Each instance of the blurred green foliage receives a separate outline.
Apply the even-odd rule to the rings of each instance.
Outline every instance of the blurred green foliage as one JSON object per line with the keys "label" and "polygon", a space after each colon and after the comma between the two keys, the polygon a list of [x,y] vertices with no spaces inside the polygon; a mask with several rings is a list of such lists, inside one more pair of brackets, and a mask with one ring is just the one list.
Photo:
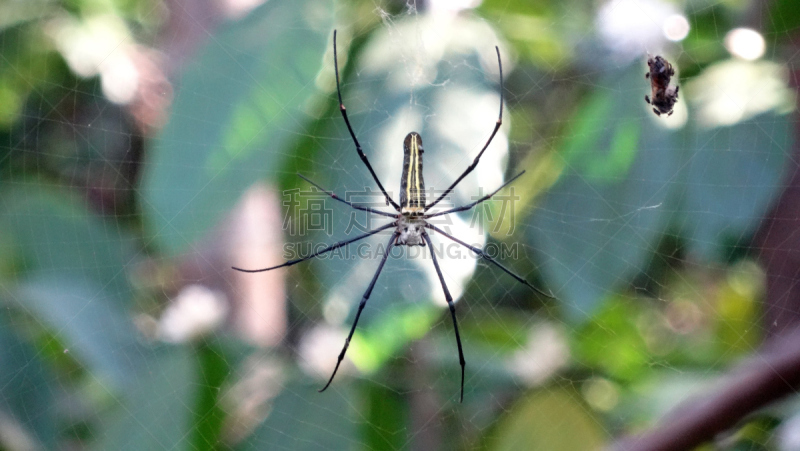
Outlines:
{"label": "blurred green foliage", "polygon": [[[203,43],[171,76],[175,89],[167,120],[156,132],[138,126],[135,107],[108,100],[102,73],[80,74],[52,30],[66,19],[82,26],[102,16],[120,28],[121,41],[160,49],[171,22],[159,13],[182,2],[147,0],[38,0],[0,3],[0,430],[0,449],[596,449],[618,435],[647,427],[679,400],[708,390],[709,380],[758,348],[765,328],[761,310],[765,274],[748,248],[753,233],[782,189],[793,139],[792,94],[782,83],[774,90],[781,101],[724,123],[696,120],[715,105],[703,95],[729,57],[722,39],[747,10],[745,2],[685,2],[691,30],[683,42],[664,44],[679,69],[680,107],[673,118],[656,118],[641,97],[649,92],[642,57],[615,60],[595,30],[596,6],[586,2],[484,1],[479,7],[450,17],[408,8],[401,2],[270,0],[240,18],[218,17],[217,27],[204,28]],[[348,366],[324,395],[315,391],[324,383],[300,351],[304,335],[318,324],[347,328],[376,261],[318,260],[286,273],[290,330],[283,343],[266,350],[246,345],[230,324],[178,345],[159,340],[153,323],[187,283],[212,283],[232,294],[228,260],[208,257],[215,267],[200,275],[186,270],[187,255],[211,256],[218,232],[247,190],[260,181],[275,192],[306,187],[294,174],[299,170],[340,194],[373,185],[355,152],[334,96],[332,29],[338,28],[343,95],[355,129],[373,166],[389,189],[396,186],[402,137],[412,128],[425,137],[425,177],[429,186],[446,187],[471,161],[496,120],[498,102],[495,43],[504,55],[507,147],[495,141],[476,170],[454,193],[456,203],[466,203],[490,182],[528,170],[515,186],[520,199],[514,216],[494,204],[479,236],[491,245],[518,247],[505,264],[558,296],[552,301],[531,293],[492,267],[443,262],[454,292],[462,293],[458,308],[467,359],[465,403],[457,404],[459,368],[450,318],[428,263],[393,258],[379,282],[349,350]],[[771,3],[763,31],[775,63],[796,32],[800,17],[789,0]],[[749,419],[731,440],[731,449],[775,449],[771,435],[793,411]],[[331,234],[285,235],[288,242],[333,242],[344,237],[351,213],[335,205]],[[760,74],[755,61],[736,66]],[[452,227],[470,223],[466,213]]]}

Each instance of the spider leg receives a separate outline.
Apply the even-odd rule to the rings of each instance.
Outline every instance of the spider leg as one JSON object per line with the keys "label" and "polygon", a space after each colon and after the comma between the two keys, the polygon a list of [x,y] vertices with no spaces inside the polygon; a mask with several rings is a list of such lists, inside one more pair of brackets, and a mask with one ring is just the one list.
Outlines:
{"label": "spider leg", "polygon": [[649,98],[649,96],[645,95],[644,98],[649,105],[651,102]]}
{"label": "spider leg", "polygon": [[456,319],[455,308],[452,297],[445,283],[441,269],[435,255],[435,251],[430,238],[426,232],[423,232],[422,235],[426,242],[430,251],[432,260],[435,268],[447,302],[448,304],[454,327],[459,356],[459,361],[461,368],[461,377],[460,402],[464,402],[463,401],[465,370],[465,359],[463,353],[462,345]]}
{"label": "spider leg", "polygon": [[660,114],[662,113],[655,108],[653,108],[654,113],[658,116],[662,115]]}
{"label": "spider leg", "polygon": [[498,62],[500,77],[500,112],[494,128],[490,136],[485,144],[473,161],[461,175],[446,189],[444,193],[433,202],[425,207],[424,211],[427,211],[438,203],[450,193],[461,180],[474,170],[478,164],[481,157],[484,152],[488,147],[502,124],[503,104],[504,94],[502,69],[502,65],[500,56],[499,47],[495,46],[498,58]]}
{"label": "spider leg", "polygon": [[308,260],[317,256],[336,249],[365,238],[392,227],[396,227],[396,223],[392,222],[363,234],[347,240],[340,241],[331,245],[308,256],[299,259],[291,260],[279,265],[267,268],[250,270],[252,269],[244,269],[236,267],[232,267],[232,269],[242,272],[253,273],[263,272],[289,266]]}
{"label": "spider leg", "polygon": [[459,207],[425,216],[426,219],[451,213],[470,210],[477,205],[489,199],[498,193],[502,189],[510,184],[526,172],[524,170],[518,174],[510,179],[506,182],[500,187],[496,190],[472,203]]}
{"label": "spider leg", "polygon": [[398,214],[394,214],[366,207],[355,205],[352,203],[341,198],[334,193],[330,191],[325,189],[318,184],[314,182],[308,178],[298,173],[297,175],[301,178],[336,200],[342,202],[355,209],[364,211],[392,218],[396,218]]}
{"label": "spider leg", "polygon": [[391,237],[385,251],[377,270],[374,276],[360,302],[358,308],[353,324],[344,345],[342,350],[339,355],[336,365],[330,378],[324,387],[317,391],[322,392],[329,387],[332,382],[345,355],[355,331],[360,316],[369,298],[379,276],[386,262],[392,248],[399,233],[395,232]]}
{"label": "spider leg", "polygon": [[650,74],[648,71],[645,75],[645,77],[647,80],[650,76]]}
{"label": "spider leg", "polygon": [[400,206],[389,196],[381,183],[363,151],[361,146],[354,132],[347,115],[346,109],[343,103],[341,94],[338,65],[338,58],[336,48],[336,37],[337,31],[334,30],[333,40],[334,52],[334,57],[336,80],[337,91],[339,103],[339,108],[355,146],[358,154],[363,163],[364,163],[386,199],[387,205],[391,204],[396,210],[400,211]]}
{"label": "spider leg", "polygon": [[426,224],[425,227],[429,228],[459,244],[463,245],[479,256],[496,266],[511,276],[519,282],[523,284],[539,294],[552,299],[558,299],[551,293],[546,293],[540,289],[533,286],[523,278],[504,266],[493,258],[489,256],[484,252],[482,250],[470,245],[463,241],[445,232],[432,224]]}

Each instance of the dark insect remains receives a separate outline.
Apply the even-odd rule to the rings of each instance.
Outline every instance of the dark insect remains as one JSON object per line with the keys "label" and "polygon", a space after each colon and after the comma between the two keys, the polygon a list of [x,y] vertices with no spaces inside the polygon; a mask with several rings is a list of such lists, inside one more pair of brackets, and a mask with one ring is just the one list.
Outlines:
{"label": "dark insect remains", "polygon": [[419,133],[411,132],[404,139],[404,160],[399,204],[388,195],[363,151],[350,123],[341,95],[336,47],[336,30],[333,38],[335,74],[340,111],[359,156],[382,193],[386,201],[396,212],[387,212],[352,203],[323,188],[302,175],[297,174],[309,183],[336,200],[355,209],[390,218],[390,222],[358,236],[335,243],[306,257],[288,261],[273,267],[261,269],[245,269],[234,267],[238,271],[253,273],[272,270],[293,265],[387,230],[392,232],[376,271],[359,304],[353,323],[329,380],[319,392],[326,390],[333,380],[349,346],[361,314],[385,265],[393,246],[428,246],[431,258],[448,305],[454,328],[461,370],[460,400],[463,402],[465,361],[457,323],[453,299],[447,287],[433,247],[429,231],[434,232],[467,248],[478,256],[497,267],[513,278],[541,295],[552,298],[552,294],[545,293],[479,249],[429,223],[428,219],[439,216],[469,210],[492,197],[520,176],[522,171],[491,193],[469,204],[432,213],[427,212],[448,196],[453,189],[478,165],[480,159],[501,126],[503,109],[503,90],[502,69],[499,48],[495,47],[500,71],[500,112],[493,130],[487,141],[469,166],[445,191],[432,202],[426,204],[425,189],[422,172],[423,143]]}
{"label": "dark insect remains", "polygon": [[669,117],[673,112],[673,108],[678,99],[679,86],[669,87],[671,78],[674,74],[674,70],[671,64],[667,60],[660,56],[649,57],[647,63],[650,71],[645,74],[645,78],[649,78],[651,85],[651,97],[645,96],[646,102],[654,107],[653,110],[656,115],[667,114]]}

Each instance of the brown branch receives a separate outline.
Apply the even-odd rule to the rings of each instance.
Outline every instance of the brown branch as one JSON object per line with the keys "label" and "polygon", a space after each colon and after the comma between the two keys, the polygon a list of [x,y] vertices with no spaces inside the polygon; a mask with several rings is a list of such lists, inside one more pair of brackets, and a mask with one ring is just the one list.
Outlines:
{"label": "brown branch", "polygon": [[797,392],[800,387],[800,327],[791,332],[776,338],[757,355],[751,358],[737,370],[721,379],[722,388],[707,397],[694,400],[675,409],[663,419],[658,427],[640,435],[625,438],[614,443],[609,449],[631,451],[645,450],[650,451],[688,450],[713,439],[716,435],[733,427],[746,416],[772,402]]}
{"label": "brown branch", "polygon": [[[800,324],[800,308],[797,301],[800,297],[800,231],[800,217],[797,213],[800,209],[800,145],[800,141],[795,140],[787,164],[786,181],[780,181],[785,188],[777,202],[762,222],[754,240],[754,246],[758,251],[759,257],[767,272],[764,326],[769,339],[792,330]],[[796,69],[791,74],[791,87],[800,94],[800,69]],[[794,136],[800,136],[800,125],[795,120]],[[792,48],[800,50],[800,42]]]}

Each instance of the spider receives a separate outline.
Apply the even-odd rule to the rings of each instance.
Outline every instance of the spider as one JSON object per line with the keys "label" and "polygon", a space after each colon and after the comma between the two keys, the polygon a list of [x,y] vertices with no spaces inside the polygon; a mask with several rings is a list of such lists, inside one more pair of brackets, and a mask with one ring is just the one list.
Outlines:
{"label": "spider", "polygon": [[649,71],[645,74],[645,78],[649,78],[651,83],[651,91],[652,99],[645,94],[646,103],[654,105],[653,111],[658,117],[662,114],[672,115],[674,105],[677,101],[679,88],[678,86],[670,87],[669,85],[671,78],[674,74],[674,70],[671,64],[667,60],[660,56],[649,57],[647,63],[649,67]]}
{"label": "spider", "polygon": [[433,202],[426,204],[425,190],[422,169],[423,145],[420,133],[412,132],[404,138],[404,161],[401,182],[400,204],[396,202],[387,193],[363,151],[350,123],[345,106],[342,101],[336,44],[336,31],[333,32],[334,61],[339,109],[359,156],[382,193],[387,204],[396,209],[395,214],[351,203],[300,174],[301,178],[332,198],[355,209],[390,218],[391,222],[355,237],[335,243],[305,257],[287,261],[281,265],[260,269],[245,269],[233,267],[234,270],[250,273],[263,272],[294,265],[389,229],[393,231],[376,271],[359,304],[353,323],[329,380],[319,392],[326,390],[331,384],[345,355],[355,331],[361,314],[382,271],[393,246],[429,246],[430,255],[444,293],[453,323],[461,369],[460,402],[463,402],[465,366],[465,361],[456,318],[454,302],[445,282],[428,231],[432,230],[465,247],[539,294],[551,298],[555,297],[540,290],[481,250],[440,229],[427,221],[431,218],[457,212],[466,211],[489,199],[522,175],[522,171],[493,192],[467,205],[432,213],[427,212],[446,197],[476,166],[502,124],[503,102],[503,90],[502,69],[499,48],[495,46],[500,70],[500,112],[492,133],[474,160],[460,176]]}

